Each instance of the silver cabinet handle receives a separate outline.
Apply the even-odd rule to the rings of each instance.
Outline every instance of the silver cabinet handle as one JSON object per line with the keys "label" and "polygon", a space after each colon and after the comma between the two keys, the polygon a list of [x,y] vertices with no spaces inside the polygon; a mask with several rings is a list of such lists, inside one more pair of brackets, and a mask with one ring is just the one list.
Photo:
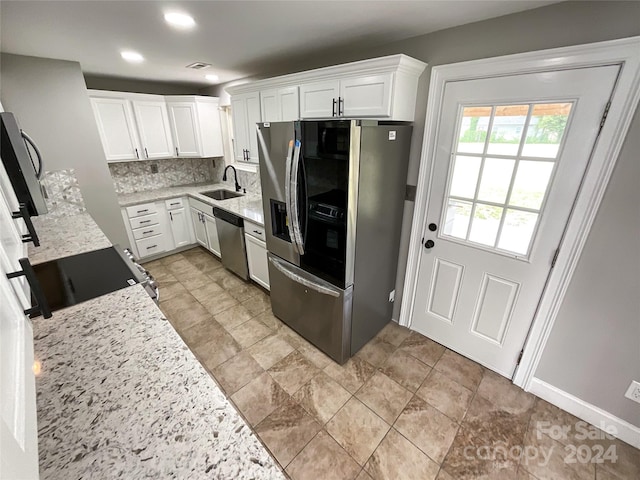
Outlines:
{"label": "silver cabinet handle", "polygon": [[178,147],[175,148],[176,152],[176,156],[179,156],[179,152]]}
{"label": "silver cabinet handle", "polygon": [[146,224],[151,222],[151,220],[146,220],[138,222],[142,225],[142,224]]}
{"label": "silver cabinet handle", "polygon": [[158,246],[159,245],[156,244],[146,247],[147,250],[154,248],[157,248]]}
{"label": "silver cabinet handle", "polygon": [[139,159],[139,155],[138,150],[137,148],[133,149],[135,150],[136,158]]}
{"label": "silver cabinet handle", "polygon": [[172,212],[168,212],[170,213],[170,220],[173,221]]}
{"label": "silver cabinet handle", "polygon": [[148,152],[146,146],[144,149],[146,158],[149,158]]}
{"label": "silver cabinet handle", "polygon": [[150,211],[147,209],[143,209],[141,210],[137,210],[137,213],[144,213]]}
{"label": "silver cabinet handle", "polygon": [[155,231],[153,230],[149,230],[147,231],[143,231],[142,233],[143,235],[147,234],[152,233]]}

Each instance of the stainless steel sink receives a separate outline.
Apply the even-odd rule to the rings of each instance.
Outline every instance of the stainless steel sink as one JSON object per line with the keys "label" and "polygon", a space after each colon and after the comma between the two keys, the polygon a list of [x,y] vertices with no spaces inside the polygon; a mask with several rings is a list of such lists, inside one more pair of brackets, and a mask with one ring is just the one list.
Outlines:
{"label": "stainless steel sink", "polygon": [[239,197],[243,194],[224,189],[218,189],[206,192],[202,192],[201,194],[216,200],[224,200]]}

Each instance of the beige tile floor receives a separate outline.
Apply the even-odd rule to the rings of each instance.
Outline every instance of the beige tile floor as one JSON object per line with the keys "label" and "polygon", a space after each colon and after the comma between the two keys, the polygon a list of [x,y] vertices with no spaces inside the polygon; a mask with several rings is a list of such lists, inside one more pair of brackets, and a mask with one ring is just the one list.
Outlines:
{"label": "beige tile floor", "polygon": [[[571,480],[591,479],[624,480],[640,478],[640,451],[617,440],[582,440],[576,427],[577,418],[519,389],[504,378],[422,336],[391,323],[343,367],[335,363],[272,315],[268,294],[251,283],[246,283],[224,269],[216,258],[200,247],[145,264],[160,283],[161,308],[181,337],[235,405],[291,479],[371,479],[464,480],[468,479]],[[564,461],[582,444],[583,460],[593,459],[600,445],[618,456],[614,463],[609,456],[601,463]],[[569,433],[562,438],[544,427],[569,426]]]}

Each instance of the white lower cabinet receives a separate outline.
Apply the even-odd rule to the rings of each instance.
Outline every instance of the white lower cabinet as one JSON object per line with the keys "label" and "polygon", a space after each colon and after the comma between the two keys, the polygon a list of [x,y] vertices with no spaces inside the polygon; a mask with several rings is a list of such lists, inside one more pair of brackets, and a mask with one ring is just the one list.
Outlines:
{"label": "white lower cabinet", "polygon": [[195,234],[195,240],[201,245],[219,257],[221,256],[216,224],[215,218],[202,210],[212,211],[212,207],[191,198],[190,210]]}
{"label": "white lower cabinet", "polygon": [[142,259],[187,246],[195,243],[192,222],[188,215],[187,198],[176,198],[168,200],[149,203],[123,208],[122,213],[131,247],[138,259]]}
{"label": "white lower cabinet", "polygon": [[268,269],[268,264],[266,244],[261,238],[264,238],[264,228],[246,221],[245,222],[245,234],[246,252],[250,278],[263,287],[268,290],[270,289]]}

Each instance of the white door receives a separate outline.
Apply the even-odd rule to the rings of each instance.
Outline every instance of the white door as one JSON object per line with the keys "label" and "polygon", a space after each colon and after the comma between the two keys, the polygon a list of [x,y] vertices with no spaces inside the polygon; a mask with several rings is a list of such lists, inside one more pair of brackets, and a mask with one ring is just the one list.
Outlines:
{"label": "white door", "polygon": [[[38,455],[35,384],[34,371],[33,334],[31,324],[23,312],[28,306],[24,290],[18,279],[7,280],[6,274],[19,270],[17,259],[25,254],[18,229],[11,215],[11,210],[5,198],[13,194],[3,190],[0,194],[0,479],[38,479]],[[6,174],[0,162],[0,177]]]}
{"label": "white door", "polygon": [[247,140],[248,160],[255,163],[259,162],[258,152],[257,129],[257,124],[261,122],[261,115],[259,94],[246,94],[247,122]]}
{"label": "white door", "polygon": [[248,121],[247,116],[246,98],[242,95],[236,95],[231,98],[231,107],[234,135],[234,161],[246,161],[246,152],[248,140],[247,135],[247,125]]}
{"label": "white door", "polygon": [[281,121],[278,102],[278,93],[277,89],[272,89],[270,90],[265,90],[260,92],[261,107],[262,119],[263,122],[276,122]]}
{"label": "white door", "polygon": [[329,118],[337,116],[337,101],[340,94],[340,83],[337,79],[332,81],[317,82],[300,85],[300,118],[304,119],[311,118]]}
{"label": "white door", "polygon": [[191,207],[192,224],[193,222],[195,236],[195,240],[204,247],[208,248],[206,229],[204,222],[203,215],[201,212]]}
{"label": "white door", "polygon": [[174,244],[174,248],[178,248],[187,245],[191,244],[191,238],[188,220],[185,208],[179,208],[181,209],[170,210],[169,213]]}
{"label": "white door", "polygon": [[203,216],[205,221],[208,249],[220,257],[221,255],[220,251],[220,247],[216,225],[216,220],[212,217],[208,215],[203,213]]}
{"label": "white door", "polygon": [[350,117],[389,117],[391,114],[392,74],[385,74],[383,75],[374,75],[345,79],[341,81],[340,92],[340,98],[343,103],[341,106],[341,116]]}
{"label": "white door", "polygon": [[125,99],[91,97],[91,102],[99,133],[107,161],[114,161],[133,160],[141,158],[141,152],[136,135],[133,117],[130,106],[129,101]]}
{"label": "white door", "polygon": [[197,157],[201,156],[199,145],[197,120],[195,103],[172,103],[167,103],[167,107],[175,144],[175,152],[176,156],[193,157]]}
{"label": "white door", "polygon": [[279,109],[279,121],[294,121],[299,119],[299,95],[297,86],[289,87],[278,89],[277,94],[277,102]]}
{"label": "white door", "polygon": [[142,101],[134,100],[133,107],[145,159],[165,158],[174,156],[174,151],[169,124],[165,101]]}
{"label": "white door", "polygon": [[599,130],[600,122],[618,73],[618,66],[601,67],[452,82],[446,85],[440,115],[435,157],[431,176],[416,291],[412,312],[411,328],[507,377],[512,376],[558,247]]}
{"label": "white door", "polygon": [[263,287],[268,290],[270,289],[269,281],[267,252],[266,247],[266,243],[248,234],[245,234],[246,250],[247,260],[250,278]]}

